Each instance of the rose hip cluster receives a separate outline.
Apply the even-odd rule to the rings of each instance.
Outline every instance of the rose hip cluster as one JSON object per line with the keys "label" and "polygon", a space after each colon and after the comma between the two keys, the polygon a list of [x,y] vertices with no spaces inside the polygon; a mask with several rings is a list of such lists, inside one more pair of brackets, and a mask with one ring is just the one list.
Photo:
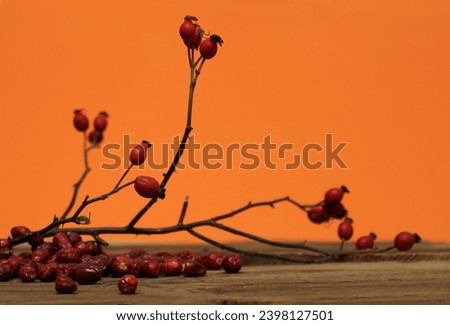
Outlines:
{"label": "rose hip cluster", "polygon": [[223,43],[221,37],[215,34],[210,35],[205,38],[206,34],[199,24],[197,23],[198,19],[196,17],[187,15],[185,18],[179,29],[179,33],[184,43],[188,48],[192,49],[199,50],[201,57],[205,59],[209,59],[213,58],[216,54],[218,49],[218,44],[220,47]]}
{"label": "rose hip cluster", "polygon": [[[330,221],[332,218],[337,219],[345,219],[338,225],[338,236],[341,240],[343,242],[350,240],[354,234],[353,220],[347,217],[348,213],[343,204],[342,203],[343,195],[350,192],[344,185],[339,188],[332,188],[327,191],[324,196],[324,200],[319,204],[308,209],[307,214],[310,221],[314,223],[319,224]],[[400,251],[407,251],[411,249],[415,243],[419,243],[421,239],[419,235],[404,231],[399,233],[394,240],[394,247]],[[375,233],[371,232],[370,234],[359,237],[355,244],[355,248],[358,250],[373,249],[377,237]]]}
{"label": "rose hip cluster", "polygon": [[[141,196],[147,198],[163,197],[163,193],[157,180],[148,176],[138,176],[135,181],[134,187],[137,193]],[[94,120],[94,128],[88,135],[88,139],[93,145],[101,143],[103,139],[103,131],[107,128],[109,115],[105,112],[100,112]],[[132,148],[129,154],[130,166],[139,166],[143,164],[147,157],[147,150],[151,147],[151,143],[143,139],[142,143]],[[81,132],[86,132],[89,127],[89,119],[84,113],[82,109],[76,109],[74,113],[73,123],[76,129]]]}
{"label": "rose hip cluster", "polygon": [[[78,285],[96,284],[102,277],[109,276],[120,278],[118,285],[120,292],[127,294],[135,293],[137,286],[137,278],[143,277],[150,278],[156,278],[162,276],[175,276],[198,277],[206,275],[207,270],[215,270],[222,269],[228,273],[236,273],[240,271],[242,264],[241,255],[224,255],[218,252],[211,251],[202,255],[198,255],[185,250],[176,255],[165,252],[151,254],[141,248],[132,248],[128,254],[117,254],[111,257],[103,251],[102,247],[94,241],[83,241],[80,235],[74,232],[68,233],[59,232],[54,235],[51,242],[46,242],[34,239],[29,241],[32,245],[32,252],[24,252],[17,256],[13,255],[10,238],[6,239],[0,239],[0,281],[6,281],[18,277],[24,282],[31,282],[38,280],[45,282],[55,282],[55,290],[62,294],[73,293],[78,289]],[[26,226],[12,227],[11,234],[13,239],[31,232]]]}
{"label": "rose hip cluster", "polygon": [[[88,133],[89,142],[93,144],[93,145],[101,143],[103,139],[103,131],[107,128],[109,115],[105,112],[101,112],[94,118],[94,129]],[[86,132],[89,127],[89,119],[84,113],[82,109],[78,109],[74,111],[74,115],[73,122],[76,129],[81,132]]]}

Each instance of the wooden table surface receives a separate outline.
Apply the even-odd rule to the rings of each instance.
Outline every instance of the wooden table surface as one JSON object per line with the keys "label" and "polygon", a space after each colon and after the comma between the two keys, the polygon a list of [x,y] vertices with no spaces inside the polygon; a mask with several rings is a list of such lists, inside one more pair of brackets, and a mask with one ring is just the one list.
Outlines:
{"label": "wooden table surface", "polygon": [[[246,258],[244,267],[239,274],[227,274],[222,271],[208,271],[207,276],[199,278],[171,277],[161,277],[154,279],[140,278],[137,294],[125,296],[120,294],[117,288],[117,279],[108,277],[93,285],[80,285],[76,294],[66,295],[56,294],[53,283],[23,283],[18,279],[6,282],[0,282],[0,304],[140,304],[149,305],[168,304],[172,305],[191,304],[450,304],[450,244],[423,244],[409,253],[385,253],[380,260],[315,264],[289,264],[254,258]],[[160,250],[175,252],[180,246],[157,247]],[[112,252],[126,252],[126,246],[108,248]],[[205,246],[185,246],[194,251],[209,249]]]}

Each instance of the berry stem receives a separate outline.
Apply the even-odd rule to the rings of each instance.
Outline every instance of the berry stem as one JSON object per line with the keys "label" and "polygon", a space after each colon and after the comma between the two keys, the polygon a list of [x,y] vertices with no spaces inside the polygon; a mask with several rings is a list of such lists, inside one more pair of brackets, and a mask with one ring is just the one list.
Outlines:
{"label": "berry stem", "polygon": [[182,209],[179,218],[178,225],[181,226],[183,225],[184,221],[186,215],[189,202],[189,197],[186,197],[184,202],[183,203]]}
{"label": "berry stem", "polygon": [[339,251],[341,251],[342,253],[343,249],[345,243],[345,240],[341,240]]}
{"label": "berry stem", "polygon": [[126,176],[132,168],[135,165],[131,164],[130,164],[121,177],[118,182],[115,186],[114,189],[118,188]]}
{"label": "berry stem", "polygon": [[[188,55],[190,71],[190,78],[186,124],[183,136],[178,149],[168,170],[164,175],[160,185],[162,193],[165,193],[165,188],[171,177],[175,171],[178,164],[183,154],[192,129],[192,117],[195,89],[197,80],[199,76],[205,60],[199,58],[195,62],[195,53],[194,49],[188,49]],[[127,227],[131,231],[147,211],[157,202],[158,198],[152,198],[147,203],[133,218],[127,226]],[[200,61],[200,65],[198,69],[196,68]]]}

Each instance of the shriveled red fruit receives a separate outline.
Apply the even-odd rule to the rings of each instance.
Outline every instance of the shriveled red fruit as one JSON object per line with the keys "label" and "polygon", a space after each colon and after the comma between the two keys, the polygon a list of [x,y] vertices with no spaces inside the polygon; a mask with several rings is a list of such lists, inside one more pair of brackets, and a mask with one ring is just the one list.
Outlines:
{"label": "shriveled red fruit", "polygon": [[94,255],[92,256],[97,255],[102,253],[102,248],[97,242],[93,241],[79,241],[73,246],[80,250],[82,255],[85,254]]}
{"label": "shriveled red fruit", "polygon": [[34,248],[44,243],[44,237],[40,235],[37,235],[33,236],[28,239],[28,243]]}
{"label": "shriveled red fruit", "polygon": [[212,35],[201,42],[199,50],[201,55],[204,59],[209,59],[213,58],[216,54],[218,49],[218,43],[220,46],[224,43],[220,36],[214,34]]}
{"label": "shriveled red fruit", "polygon": [[311,222],[319,224],[328,220],[327,217],[324,212],[323,206],[314,206],[316,207],[311,207],[307,212],[308,217]]}
{"label": "shriveled red fruit", "polygon": [[13,277],[17,277],[18,275],[18,273],[22,264],[22,258],[19,256],[12,256],[6,260],[7,262],[11,267],[13,271]]}
{"label": "shriveled red fruit", "polygon": [[32,261],[31,258],[29,259],[22,258],[21,262],[20,260],[21,266],[31,266],[35,268],[36,268],[36,262]]}
{"label": "shriveled red fruit", "polygon": [[193,254],[189,251],[187,250],[183,250],[181,251],[176,255],[179,257],[185,260],[190,258],[192,255]]}
{"label": "shriveled red fruit", "polygon": [[79,233],[75,232],[68,232],[67,234],[69,241],[72,245],[74,245],[79,242],[83,240],[82,239]]}
{"label": "shriveled red fruit", "polygon": [[35,249],[32,254],[31,259],[32,260],[37,263],[46,263],[49,258],[50,258],[51,254],[48,250],[41,248],[37,249]]}
{"label": "shriveled red fruit", "polygon": [[156,255],[158,257],[164,258],[169,257],[173,257],[173,253],[172,255],[171,253],[162,251],[163,252],[157,252]]}
{"label": "shriveled red fruit", "polygon": [[104,264],[107,265],[109,264],[111,259],[109,257],[106,253],[102,253],[94,256],[95,259],[100,261]]}
{"label": "shriveled red fruit", "polygon": [[72,278],[74,278],[74,276],[75,270],[78,265],[77,263],[60,263],[56,264],[56,272],[57,276],[62,275],[66,275]]}
{"label": "shriveled red fruit", "polygon": [[[96,131],[103,132],[107,127],[108,123],[108,119],[109,115],[105,112],[100,112],[96,118],[94,120],[94,128]],[[101,141],[96,141],[99,142]]]}
{"label": "shriveled red fruit", "polygon": [[186,260],[184,261],[183,274],[187,277],[198,277],[203,276],[205,275],[207,271],[205,265],[197,261],[193,260]]}
{"label": "shriveled red fruit", "polygon": [[56,251],[55,247],[52,243],[44,242],[44,243],[36,247],[36,249],[42,249],[46,250],[51,254],[55,253]]}
{"label": "shriveled red fruit", "polygon": [[1,249],[0,247],[0,260],[6,259],[12,256],[12,252],[13,253],[11,249],[6,247],[2,247]]}
{"label": "shriveled red fruit", "polygon": [[18,226],[11,228],[10,232],[13,239],[21,237],[29,233],[30,231],[31,230],[27,227],[23,226]]}
{"label": "shriveled red fruit", "polygon": [[399,232],[401,233],[397,234],[394,240],[394,244],[397,250],[402,251],[407,251],[411,249],[413,247],[414,243],[419,243],[421,242],[421,238],[418,234],[414,233],[415,234],[408,232]]}
{"label": "shriveled red fruit", "polygon": [[341,202],[340,202],[332,204],[330,203],[325,203],[323,207],[326,218],[332,218],[341,219],[345,217],[348,213],[344,206]]}
{"label": "shriveled red fruit", "polygon": [[119,291],[123,294],[133,294],[136,292],[138,284],[138,279],[133,275],[124,275],[118,282],[118,287]]}
{"label": "shriveled red fruit", "polygon": [[56,256],[57,262],[62,263],[80,263],[81,261],[81,253],[80,249],[74,247],[70,247],[68,248],[64,248],[59,250],[56,254]]}
{"label": "shriveled red fruit", "polygon": [[212,251],[210,251],[202,256],[202,262],[208,270],[217,270],[221,268],[224,255],[218,252]]}
{"label": "shriveled red fruit", "polygon": [[89,121],[87,117],[82,111],[81,109],[78,109],[74,111],[74,114],[73,123],[75,127],[78,131],[83,132],[87,130],[89,126]]}
{"label": "shriveled red fruit", "polygon": [[0,241],[0,248],[12,248],[11,241],[9,238],[1,238]]}
{"label": "shriveled red fruit", "polygon": [[136,247],[135,248],[131,248],[129,252],[129,256],[132,258],[136,258],[142,255],[147,253],[144,249]]}
{"label": "shriveled red fruit", "polygon": [[142,270],[144,276],[151,278],[157,278],[160,273],[160,269],[161,263],[158,259],[151,259],[143,261]]}
{"label": "shriveled red fruit", "polygon": [[142,143],[132,148],[129,154],[129,157],[131,164],[136,165],[140,165],[145,162],[147,155],[148,148],[152,147],[151,146],[150,142],[143,140]]}
{"label": "shriveled red fruit", "polygon": [[57,263],[57,258],[56,253],[53,253],[47,261],[47,263]]}
{"label": "shriveled red fruit", "polygon": [[349,190],[344,186],[339,187],[341,188],[332,188],[328,190],[325,194],[324,199],[324,203],[327,204],[336,204],[340,202],[342,200],[344,193],[349,193]]}
{"label": "shriveled red fruit", "polygon": [[181,258],[177,257],[169,257],[164,259],[161,263],[160,270],[163,276],[177,276],[182,274],[183,268],[183,261]]}
{"label": "shriveled red fruit", "polygon": [[148,198],[154,198],[159,196],[161,192],[161,190],[159,182],[154,178],[147,176],[138,176],[135,181],[134,186],[135,189],[138,194],[143,197]]}
{"label": "shriveled red fruit", "polygon": [[371,233],[369,234],[370,235],[362,236],[356,241],[355,246],[357,250],[372,249],[374,246],[374,241],[376,238],[377,237],[375,233]]}
{"label": "shriveled red fruit", "polygon": [[13,277],[14,273],[14,271],[10,264],[5,260],[1,260],[0,263],[0,281],[8,281]]}
{"label": "shriveled red fruit", "polygon": [[103,133],[99,131],[93,130],[88,135],[88,139],[90,143],[94,144],[94,143],[98,144],[102,142],[103,138]]}
{"label": "shriveled red fruit", "polygon": [[238,273],[242,267],[242,258],[240,255],[236,255],[232,254],[234,255],[229,255],[225,256],[222,262],[222,266],[226,273]]}
{"label": "shriveled red fruit", "polygon": [[88,263],[77,264],[79,265],[75,268],[74,275],[74,279],[80,284],[93,284],[99,281],[102,278],[103,268],[93,263],[86,262]]}
{"label": "shriveled red fruit", "polygon": [[77,291],[78,285],[73,279],[65,275],[59,275],[56,277],[55,284],[55,290],[60,294],[69,294],[73,293]]}
{"label": "shriveled red fruit", "polygon": [[111,259],[110,266],[110,271],[112,276],[115,277],[120,277],[128,273],[128,268],[132,260],[130,257],[123,255],[116,255]]}
{"label": "shriveled red fruit", "polygon": [[197,18],[189,15],[184,18],[184,22],[180,25],[179,32],[180,36],[183,40],[187,40],[192,39],[195,35],[197,27],[195,23],[196,20],[197,22]]}
{"label": "shriveled red fruit", "polygon": [[56,266],[52,264],[44,264],[38,266],[37,274],[39,279],[44,282],[50,282],[54,280],[56,276]]}
{"label": "shriveled red fruit", "polygon": [[347,218],[339,225],[338,230],[338,235],[340,239],[346,241],[350,239],[352,237],[353,233],[352,219],[348,218]]}
{"label": "shriveled red fruit", "polygon": [[62,232],[57,232],[53,237],[52,241],[54,246],[58,249],[67,248],[72,247],[72,244],[70,242],[67,234]]}
{"label": "shriveled red fruit", "polygon": [[24,282],[32,282],[36,280],[37,276],[37,272],[36,267],[35,267],[28,265],[24,265],[20,267],[19,272],[18,274],[20,279]]}
{"label": "shriveled red fruit", "polygon": [[142,261],[138,259],[135,259],[131,261],[128,268],[128,272],[126,273],[133,275],[137,277],[141,277],[143,274],[143,261]]}

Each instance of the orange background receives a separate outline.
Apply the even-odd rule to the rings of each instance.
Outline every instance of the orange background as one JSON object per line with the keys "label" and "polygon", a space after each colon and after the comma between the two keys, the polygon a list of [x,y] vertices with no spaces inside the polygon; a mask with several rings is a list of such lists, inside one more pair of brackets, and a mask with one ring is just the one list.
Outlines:
{"label": "orange background", "polygon": [[[340,155],[350,169],[286,170],[259,168],[253,171],[231,170],[189,170],[176,173],[167,187],[167,198],[150,211],[139,225],[152,226],[172,225],[176,222],[184,197],[189,194],[190,204],[187,221],[197,220],[233,210],[249,201],[265,200],[288,195],[302,203],[317,202],[328,188],[345,184],[352,192],[343,200],[355,222],[355,238],[374,230],[381,240],[391,240],[397,232],[405,230],[417,232],[427,241],[449,241],[450,218],[447,212],[450,192],[449,154],[450,88],[450,6],[448,1],[328,1],[324,0],[182,1],[2,0],[0,5],[0,125],[2,158],[0,162],[1,196],[2,201],[0,235],[6,237],[13,225],[23,224],[35,229],[49,223],[54,214],[60,215],[69,201],[73,184],[82,171],[81,146],[83,137],[71,126],[74,108],[84,107],[91,119],[102,109],[111,115],[106,142],[121,142],[123,134],[130,134],[134,143],[146,138],[155,144],[171,142],[184,128],[188,86],[188,68],[185,48],[177,32],[185,14],[196,15],[205,29],[221,35],[225,41],[216,58],[206,64],[198,83],[193,118],[194,134],[198,143],[259,143],[270,133],[275,143],[294,143],[297,149],[312,141],[323,145],[325,133],[333,133],[335,142],[349,142]],[[302,212],[289,205],[280,205],[275,210],[263,208],[230,220],[228,224],[273,239],[298,240],[336,240],[337,222],[324,226],[310,224]],[[129,188],[109,200],[90,206],[84,213],[92,212],[93,226],[122,225],[146,203]],[[122,170],[104,171],[98,169],[102,161],[99,150],[91,155],[93,171],[79,194],[97,195],[112,189]],[[142,240],[174,242],[195,240],[186,233]],[[219,240],[236,240],[220,232],[201,230]],[[161,171],[146,170],[146,174],[160,178]],[[134,240],[134,236],[109,237],[114,240]],[[140,174],[134,169],[130,179]]]}

